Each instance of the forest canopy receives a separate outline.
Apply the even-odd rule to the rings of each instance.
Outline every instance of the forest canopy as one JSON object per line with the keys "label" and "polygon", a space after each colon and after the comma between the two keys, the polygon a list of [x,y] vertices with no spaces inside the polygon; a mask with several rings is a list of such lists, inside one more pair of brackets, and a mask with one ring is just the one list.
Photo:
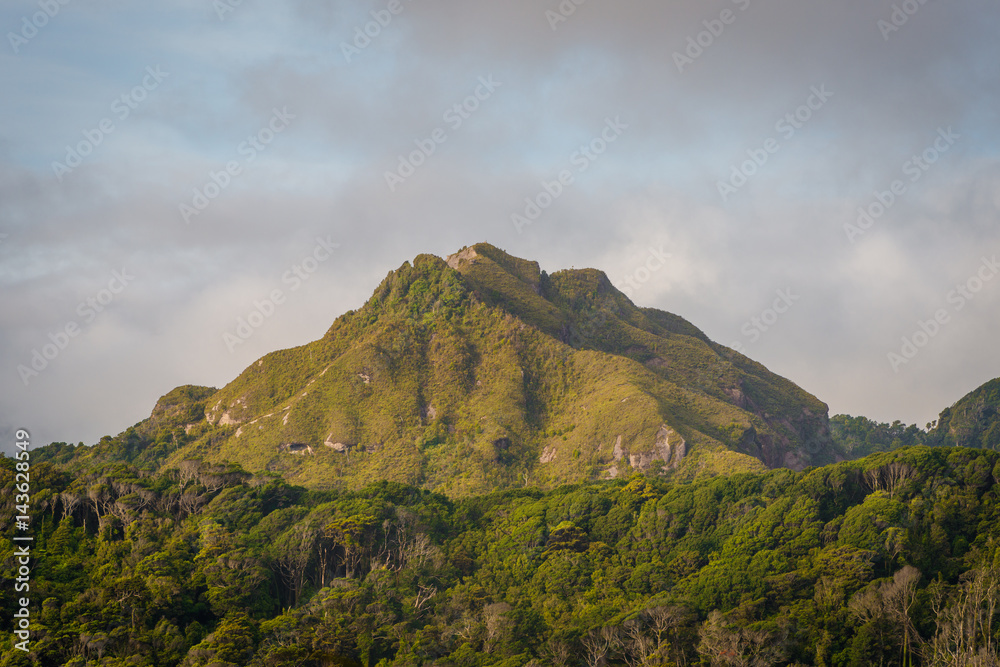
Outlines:
{"label": "forest canopy", "polygon": [[[30,654],[13,649],[14,596],[2,597],[0,665],[92,666],[361,665],[775,665],[972,664],[973,655],[996,661],[997,548],[1000,454],[986,450],[917,446],[802,472],[781,469],[678,483],[644,476],[566,486],[545,492],[528,488],[457,499],[386,481],[355,491],[313,491],[290,485],[277,476],[248,474],[236,466],[188,462],[156,473],[125,464],[101,464],[71,477],[49,461],[33,466],[32,640]],[[4,536],[12,536],[14,461],[0,458]],[[11,581],[16,565],[10,538],[0,544],[4,580]]]}

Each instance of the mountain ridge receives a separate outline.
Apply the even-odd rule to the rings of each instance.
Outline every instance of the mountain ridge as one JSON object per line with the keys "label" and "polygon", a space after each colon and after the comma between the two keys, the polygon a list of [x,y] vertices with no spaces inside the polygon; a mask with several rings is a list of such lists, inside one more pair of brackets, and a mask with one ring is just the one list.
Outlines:
{"label": "mountain ridge", "polygon": [[154,448],[138,456],[151,467],[176,466],[189,459],[238,464],[253,472],[271,472],[314,488],[355,488],[376,479],[408,483],[457,496],[530,484],[544,487],[642,472],[689,478],[720,472],[785,467],[798,469],[842,459],[829,437],[827,406],[814,396],[735,351],[718,344],[681,316],[636,305],[598,269],[570,269],[548,274],[537,264],[481,242],[443,258],[423,253],[388,274],[362,307],[339,316],[320,340],[262,356],[222,389],[181,387],[162,398],[150,419],[136,425],[137,437],[159,438]]}

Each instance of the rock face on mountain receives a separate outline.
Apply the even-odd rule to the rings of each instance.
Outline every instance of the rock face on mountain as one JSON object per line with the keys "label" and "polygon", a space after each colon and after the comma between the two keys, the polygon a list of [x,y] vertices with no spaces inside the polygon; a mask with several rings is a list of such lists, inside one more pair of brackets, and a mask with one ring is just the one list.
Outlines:
{"label": "rock face on mountain", "polygon": [[536,262],[516,258],[488,244],[476,244],[444,259],[424,254],[389,274],[362,308],[339,317],[320,341],[263,356],[219,392],[188,391],[204,408],[204,418],[160,465],[175,466],[190,458],[238,463],[250,471],[274,471],[311,487],[358,486],[377,478],[408,482],[456,496],[525,484],[543,486],[628,475],[635,471],[692,477],[704,472],[786,466],[796,468],[833,461],[837,457],[828,435],[827,406],[800,388],[732,350],[715,343],[684,319],[663,311],[637,307],[599,271],[590,269],[544,273]]}

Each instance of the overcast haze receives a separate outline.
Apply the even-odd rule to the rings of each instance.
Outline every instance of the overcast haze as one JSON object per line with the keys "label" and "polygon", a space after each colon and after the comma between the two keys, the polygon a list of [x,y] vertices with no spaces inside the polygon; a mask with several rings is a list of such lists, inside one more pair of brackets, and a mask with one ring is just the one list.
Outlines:
{"label": "overcast haze", "polygon": [[[159,396],[182,383],[222,387],[262,354],[318,339],[338,315],[362,305],[386,273],[423,252],[443,256],[485,240],[548,269],[599,267],[638,304],[674,312],[828,402],[831,410],[923,425],[964,394],[999,374],[1000,279],[992,260],[1000,253],[1000,122],[1000,6],[993,0],[908,2],[625,1],[389,2],[226,1],[7,0],[0,8],[0,85],[0,287],[3,297],[0,349],[0,433],[9,452],[13,428],[26,427],[37,445],[56,440],[92,443],[145,418]],[[234,344],[238,322],[277,289],[283,299],[247,340]],[[857,229],[859,206],[875,214]],[[534,212],[526,197],[548,207]]]}

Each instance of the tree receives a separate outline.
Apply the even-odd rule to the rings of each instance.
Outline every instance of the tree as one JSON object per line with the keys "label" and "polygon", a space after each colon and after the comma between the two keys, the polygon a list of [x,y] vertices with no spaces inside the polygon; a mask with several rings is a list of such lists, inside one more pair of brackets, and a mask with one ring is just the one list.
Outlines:
{"label": "tree", "polygon": [[[907,565],[895,573],[893,580],[875,582],[856,594],[849,603],[850,611],[854,617],[878,633],[878,650],[884,651],[899,642],[901,664],[907,667],[912,663],[914,643],[919,640],[911,614],[916,596],[916,585],[921,575],[917,568]],[[867,650],[858,645],[857,650]],[[891,629],[892,635],[885,634]]]}
{"label": "tree", "polygon": [[605,626],[598,629],[592,629],[583,637],[582,643],[585,650],[584,659],[588,667],[603,667],[607,662],[609,658],[621,645],[621,639],[618,629],[610,626]]}
{"label": "tree", "polygon": [[746,627],[742,628],[732,628],[727,625],[721,612],[715,610],[710,613],[701,630],[698,651],[703,657],[708,659],[713,667],[719,666],[746,667],[769,667],[777,664],[785,657],[782,643],[779,638],[762,629]]}
{"label": "tree", "polygon": [[931,586],[931,605],[935,618],[935,634],[921,646],[921,654],[928,664],[960,665],[974,667],[999,664],[1000,658],[992,630],[994,626],[1000,589],[1000,577],[993,567],[971,570],[963,576],[963,580],[953,591],[941,582],[934,582]]}
{"label": "tree", "polygon": [[200,643],[190,650],[184,662],[184,667],[208,667],[219,664],[245,665],[249,663],[255,651],[258,639],[258,628],[255,622],[243,613],[235,613],[222,620],[213,632]]}
{"label": "tree", "polygon": [[483,650],[487,653],[493,653],[498,643],[506,634],[510,624],[508,614],[511,609],[510,605],[504,602],[499,602],[485,605],[482,612],[483,625],[485,631],[484,635]]}
{"label": "tree", "polygon": [[279,573],[292,593],[292,604],[297,606],[305,583],[305,574],[313,557],[313,550],[317,537],[317,533],[309,524],[301,523],[294,526],[284,533],[274,546],[275,560]]}

